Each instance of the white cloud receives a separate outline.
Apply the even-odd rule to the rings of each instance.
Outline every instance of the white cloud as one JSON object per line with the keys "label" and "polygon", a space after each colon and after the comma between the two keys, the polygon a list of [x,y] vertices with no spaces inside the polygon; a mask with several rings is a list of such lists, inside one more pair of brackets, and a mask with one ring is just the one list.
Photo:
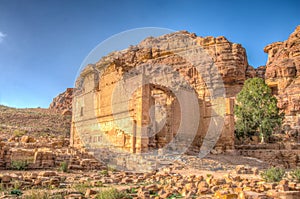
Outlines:
{"label": "white cloud", "polygon": [[1,43],[6,35],[4,33],[0,32],[0,43]]}

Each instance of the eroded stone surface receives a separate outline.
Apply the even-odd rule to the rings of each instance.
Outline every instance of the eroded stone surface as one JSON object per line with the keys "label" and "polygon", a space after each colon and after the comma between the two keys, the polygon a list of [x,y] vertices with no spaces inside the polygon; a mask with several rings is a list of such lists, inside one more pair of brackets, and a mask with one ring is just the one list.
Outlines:
{"label": "eroded stone surface", "polygon": [[278,106],[285,114],[285,123],[293,128],[299,128],[300,101],[300,36],[300,25],[296,29],[289,37],[286,41],[273,43],[265,47],[264,51],[268,54],[268,61],[266,65],[266,72],[265,76],[266,82],[272,89],[273,93],[278,99]]}
{"label": "eroded stone surface", "polygon": [[[239,44],[231,43],[224,37],[199,37],[186,31],[182,31],[155,38],[147,38],[139,44],[122,51],[111,53],[95,64],[88,65],[81,73],[77,81],[77,89],[74,100],[75,103],[71,136],[71,145],[80,147],[79,133],[92,131],[92,126],[101,125],[103,132],[107,135],[107,139],[117,147],[133,152],[140,152],[147,151],[152,148],[161,148],[171,141],[176,134],[181,120],[182,111],[189,111],[179,107],[176,94],[165,87],[150,82],[139,88],[133,93],[129,104],[130,116],[137,126],[143,126],[150,123],[149,111],[151,106],[155,104],[161,106],[166,117],[166,124],[160,132],[153,137],[133,139],[132,133],[136,127],[129,125],[126,130],[113,124],[114,120],[114,115],[112,102],[115,89],[120,81],[124,81],[131,78],[132,85],[149,74],[159,78],[155,80],[160,81],[160,76],[166,82],[174,82],[176,86],[185,81],[185,85],[189,86],[196,91],[199,104],[200,123],[194,143],[195,147],[200,147],[211,120],[216,116],[213,112],[217,109],[225,111],[221,114],[225,119],[225,124],[217,146],[219,152],[233,148],[233,133],[234,129],[233,122],[233,102],[230,98],[235,96],[241,89],[245,79],[256,75],[255,69],[248,65],[245,49]],[[199,71],[183,57],[185,52],[196,49],[206,55]],[[223,102],[215,102],[211,99],[222,92],[222,84],[225,89],[221,97],[224,101],[224,107],[215,108]],[[128,104],[119,100],[117,104],[121,107],[128,108]],[[84,138],[90,141],[104,139],[102,137]],[[156,122],[159,117],[159,111],[155,112]],[[221,78],[217,80],[217,74],[217,70]],[[214,90],[215,94],[209,93],[210,89]],[[184,131],[189,131],[187,126]],[[216,67],[215,71],[210,67]],[[180,79],[181,75],[185,79]]]}
{"label": "eroded stone surface", "polygon": [[60,113],[64,115],[72,115],[72,106],[73,92],[73,88],[67,88],[66,91],[65,91],[54,98],[49,107],[49,109],[57,113]]}

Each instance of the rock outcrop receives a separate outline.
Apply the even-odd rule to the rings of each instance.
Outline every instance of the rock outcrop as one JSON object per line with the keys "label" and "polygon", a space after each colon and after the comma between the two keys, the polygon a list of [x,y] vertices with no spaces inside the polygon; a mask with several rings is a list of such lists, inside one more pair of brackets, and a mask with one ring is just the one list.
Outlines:
{"label": "rock outcrop", "polygon": [[264,50],[268,55],[268,61],[266,65],[266,70],[265,79],[267,84],[271,87],[273,94],[277,97],[278,101],[278,106],[285,114],[285,124],[293,128],[299,128],[300,104],[300,26],[298,26],[295,31],[291,34],[287,40],[283,42],[276,42],[269,45],[264,48]]}
{"label": "rock outcrop", "polygon": [[67,88],[66,91],[60,94],[56,97],[53,100],[49,107],[49,109],[57,113],[60,113],[64,115],[72,115],[72,104],[73,92],[73,88]]}
{"label": "rock outcrop", "polygon": [[207,51],[217,67],[219,72],[222,76],[226,91],[226,97],[234,97],[241,89],[245,80],[247,79],[247,73],[250,68],[252,68],[248,63],[247,58],[246,51],[241,44],[233,43],[229,41],[223,36],[216,37],[218,38],[210,37],[197,37],[197,41],[199,42],[199,45],[203,47]]}
{"label": "rock outcrop", "polygon": [[255,71],[256,72],[255,76],[263,79],[265,78],[266,66],[260,66],[256,68]]}

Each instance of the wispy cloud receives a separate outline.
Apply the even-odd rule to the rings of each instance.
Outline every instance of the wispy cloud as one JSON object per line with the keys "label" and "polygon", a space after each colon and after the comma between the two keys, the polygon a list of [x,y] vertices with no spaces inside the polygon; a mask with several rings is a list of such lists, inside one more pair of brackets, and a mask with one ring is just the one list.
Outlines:
{"label": "wispy cloud", "polygon": [[0,31],[0,43],[1,43],[6,35]]}

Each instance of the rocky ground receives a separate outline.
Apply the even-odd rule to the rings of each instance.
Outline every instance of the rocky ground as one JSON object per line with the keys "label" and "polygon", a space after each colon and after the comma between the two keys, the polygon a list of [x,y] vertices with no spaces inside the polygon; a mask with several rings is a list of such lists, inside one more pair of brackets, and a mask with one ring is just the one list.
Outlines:
{"label": "rocky ground", "polygon": [[[259,174],[267,165],[260,161],[255,159],[249,159],[239,156],[233,157],[226,155],[210,155],[202,159],[192,156],[183,156],[180,160],[173,162],[173,164],[158,171],[154,171],[149,173],[133,173],[117,171],[111,168],[104,168],[96,170],[79,170],[69,169],[64,172],[58,171],[59,167],[54,169],[47,170],[9,171],[10,170],[1,171],[1,176],[0,174],[2,198],[11,198],[15,197],[24,198],[130,198],[231,198],[300,198],[300,182],[296,182],[288,176],[283,180],[277,183],[268,183],[263,180]],[[236,165],[239,159],[242,161],[247,161],[248,165]]]}
{"label": "rocky ground", "polygon": [[[116,198],[234,198],[300,198],[300,183],[292,179],[290,175],[286,175],[283,181],[273,183],[265,182],[259,174],[271,166],[270,157],[267,162],[259,159],[275,150],[287,151],[285,146],[279,144],[254,148],[250,145],[229,153],[218,154],[214,151],[203,159],[190,155],[185,155],[162,169],[148,173],[134,173],[119,171],[96,161],[91,154],[69,147],[69,140],[70,116],[58,114],[47,109],[16,109],[0,105],[0,123],[1,127],[0,152],[0,198],[64,198],[68,199],[85,198],[102,198],[107,199]],[[256,156],[250,157],[241,156],[239,151],[248,151],[259,151]],[[288,160],[295,156],[287,156]]]}
{"label": "rocky ground", "polygon": [[114,199],[120,198],[232,198],[299,198],[300,190],[300,182],[297,182],[288,175],[278,183],[268,183],[261,178],[260,173],[270,166],[270,164],[255,158],[240,156],[236,150],[226,154],[210,154],[201,159],[194,155],[184,155],[167,166],[158,170],[147,173],[137,173],[118,171],[113,168],[97,162],[90,154],[78,151],[69,147],[68,140],[54,137],[35,137],[24,135],[20,137],[0,142],[0,161],[2,168],[0,172],[0,198],[63,198],[67,199],[94,198]]}

